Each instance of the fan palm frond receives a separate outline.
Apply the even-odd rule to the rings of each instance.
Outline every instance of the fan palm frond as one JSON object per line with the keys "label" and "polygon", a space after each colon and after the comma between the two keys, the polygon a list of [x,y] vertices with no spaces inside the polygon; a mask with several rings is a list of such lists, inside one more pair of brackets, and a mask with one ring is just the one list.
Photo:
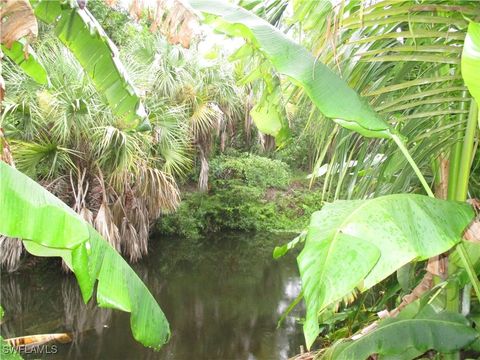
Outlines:
{"label": "fan palm frond", "polygon": [[[419,4],[409,1],[378,1],[367,4],[357,1],[349,1],[327,9],[326,22],[322,24],[327,29],[322,33],[312,32],[312,37],[306,36],[324,62],[341,71],[341,75],[358,91],[403,135],[408,138],[414,159],[427,174],[431,174],[430,167],[438,154],[448,154],[457,137],[464,129],[470,101],[459,72],[459,60],[467,23],[464,16],[480,16],[480,12],[474,1],[459,1],[456,6],[449,6],[438,1]],[[325,192],[330,197],[363,197],[369,194],[379,195],[388,192],[414,190],[417,185],[411,169],[405,165],[394,144],[380,140],[360,140],[358,135],[339,129],[335,137],[319,136],[317,170],[324,161],[330,162],[330,170],[323,180]],[[304,12],[296,13],[307,22],[317,23],[325,16],[325,12]],[[386,154],[388,160],[378,164],[372,164],[372,154]],[[307,1],[299,1],[299,9],[303,10],[309,6]],[[348,167],[352,159],[358,162],[355,168]],[[312,110],[313,118],[318,120],[322,116]],[[304,106],[310,102],[304,97],[299,102]]]}

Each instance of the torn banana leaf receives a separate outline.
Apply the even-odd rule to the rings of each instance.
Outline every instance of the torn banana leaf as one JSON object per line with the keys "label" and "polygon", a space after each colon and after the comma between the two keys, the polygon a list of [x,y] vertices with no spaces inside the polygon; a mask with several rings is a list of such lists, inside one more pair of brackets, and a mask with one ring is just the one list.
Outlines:
{"label": "torn banana leaf", "polygon": [[53,25],[56,36],[65,44],[74,55],[92,80],[97,90],[106,97],[107,101],[113,112],[120,119],[120,124],[127,128],[145,127],[146,115],[142,102],[135,88],[128,78],[125,70],[120,60],[117,48],[106,34],[100,25],[87,9],[76,8],[76,2],[71,6],[69,1],[51,0],[40,0],[34,4],[35,15],[42,21]]}

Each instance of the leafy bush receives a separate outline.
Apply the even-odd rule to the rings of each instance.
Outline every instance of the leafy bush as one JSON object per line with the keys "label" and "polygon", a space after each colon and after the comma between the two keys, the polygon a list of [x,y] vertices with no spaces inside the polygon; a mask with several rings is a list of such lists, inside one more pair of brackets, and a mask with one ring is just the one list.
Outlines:
{"label": "leafy bush", "polygon": [[197,238],[202,235],[215,232],[226,231],[299,231],[307,225],[311,214],[321,208],[321,192],[310,190],[306,187],[293,187],[287,190],[279,190],[271,188],[267,190],[238,184],[238,180],[224,181],[228,186],[218,187],[210,194],[194,192],[192,193],[184,192],[182,203],[176,213],[162,217],[157,224],[157,229],[161,234],[178,236],[186,238]]}
{"label": "leafy bush", "polygon": [[237,157],[221,155],[211,161],[210,169],[212,178],[218,184],[224,184],[224,180],[232,180],[236,179],[248,186],[252,186],[264,189],[269,187],[280,188],[287,188],[290,178],[290,171],[288,165],[279,160],[275,160],[248,153],[244,153]]}

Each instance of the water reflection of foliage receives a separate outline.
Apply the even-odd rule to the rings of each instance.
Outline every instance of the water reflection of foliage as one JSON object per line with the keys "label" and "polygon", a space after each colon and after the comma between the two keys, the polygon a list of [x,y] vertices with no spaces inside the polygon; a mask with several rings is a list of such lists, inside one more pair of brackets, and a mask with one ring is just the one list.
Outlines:
{"label": "water reflection of foliage", "polygon": [[[256,234],[227,234],[208,239],[207,243],[178,240],[174,249],[170,249],[171,244],[159,244],[158,251],[169,255],[152,258],[154,264],[148,264],[148,275],[144,280],[155,288],[168,273],[169,284],[162,293],[160,300],[165,297],[169,301],[163,305],[171,322],[173,330],[173,336],[168,348],[176,348],[176,358],[188,358],[193,352],[200,358],[227,358],[235,354],[240,358],[246,358],[251,354],[260,359],[267,359],[280,352],[286,357],[288,349],[293,349],[291,342],[297,341],[295,337],[288,337],[284,334],[294,335],[299,329],[294,318],[289,317],[284,325],[284,331],[280,333],[276,331],[276,323],[282,312],[298,293],[299,286],[293,261],[289,265],[273,263],[271,254],[274,246],[291,236]],[[180,343],[190,338],[192,342],[187,348]],[[201,345],[192,352],[192,343]],[[208,328],[208,337],[204,332]]]}
{"label": "water reflection of foliage", "polygon": [[128,331],[128,318],[122,314],[84,304],[73,277],[62,274],[50,265],[45,269],[36,267],[35,273],[27,271],[2,277],[2,300],[7,316],[6,322],[1,327],[2,334],[8,337],[38,333],[73,332],[75,342],[61,348],[61,358],[76,359],[124,358],[129,359],[243,359],[250,358],[261,359],[284,358],[298,351],[298,346],[302,341],[300,327],[294,317],[288,317],[280,331],[275,328],[281,314],[298,293],[299,283],[293,255],[279,263],[273,261],[271,253],[274,246],[289,239],[288,235],[223,234],[203,241],[190,241],[175,239],[156,241],[149,257],[135,266],[138,273],[160,303],[170,321],[173,333],[170,343],[158,354],[135,343]]}
{"label": "water reflection of foliage", "polygon": [[111,310],[98,308],[93,302],[84,304],[77,284],[73,276],[63,274],[47,265],[48,271],[24,272],[1,277],[1,301],[6,313],[5,320],[1,326],[1,333],[5,338],[46,333],[67,332],[73,334],[73,342],[69,347],[68,358],[81,358],[81,345],[87,335],[94,331],[100,340],[105,326],[109,323],[111,316]]}

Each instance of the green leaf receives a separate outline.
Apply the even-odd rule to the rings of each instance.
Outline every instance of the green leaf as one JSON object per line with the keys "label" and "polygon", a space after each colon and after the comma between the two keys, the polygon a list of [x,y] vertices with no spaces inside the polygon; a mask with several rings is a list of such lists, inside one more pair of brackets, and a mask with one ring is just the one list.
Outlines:
{"label": "green leaf", "polygon": [[296,247],[299,243],[303,243],[305,240],[306,235],[306,231],[302,231],[299,235],[289,242],[288,243],[281,246],[277,246],[274,248],[273,257],[275,259],[277,259],[283,256],[290,250]]}
{"label": "green leaf", "polygon": [[406,264],[414,260],[423,260],[447,251],[461,240],[463,231],[475,215],[472,209],[467,203],[440,200],[421,195],[405,194],[396,194],[368,200],[340,201],[325,205],[321,210],[313,214],[308,228],[305,246],[298,258],[298,262],[307,309],[304,331],[308,348],[319,334],[318,314],[329,305],[342,299],[357,288],[362,291],[370,288]]}
{"label": "green leaf", "polygon": [[5,360],[22,360],[22,357],[16,352],[14,348],[10,346],[10,344],[5,341],[1,335],[0,338],[0,359]]}
{"label": "green leaf", "polygon": [[33,49],[28,45],[26,56],[24,51],[25,43],[22,39],[13,43],[10,49],[2,44],[1,48],[4,53],[14,62],[21,67],[24,72],[39,84],[48,84],[48,76],[46,71]]}
{"label": "green leaf", "polygon": [[462,75],[467,86],[470,92],[478,104],[480,104],[480,23],[470,22],[464,44],[461,62]]}
{"label": "green leaf", "polygon": [[321,359],[350,360],[366,359],[373,354],[379,354],[378,359],[400,359],[404,360],[413,359],[432,349],[444,353],[450,353],[464,348],[477,339],[479,335],[469,324],[466,318],[459,314],[446,312],[436,313],[431,306],[427,305],[418,313],[411,317],[400,316],[395,318],[389,318],[379,322],[378,328],[356,340],[344,341],[334,345]]}
{"label": "green leaf", "polygon": [[135,273],[118,253],[89,225],[70,208],[38,184],[12,167],[0,161],[0,234],[24,239],[26,250],[37,256],[61,256],[75,273],[85,302],[91,298],[96,280],[98,279],[97,300],[100,306],[131,312],[130,322],[134,338],[144,345],[158,349],[169,340],[170,333],[169,326],[164,314],[152,295]]}
{"label": "green leaf", "polygon": [[222,31],[231,36],[241,36],[256,47],[271,63],[279,73],[288,76],[293,83],[303,88],[313,102],[323,114],[345,127],[370,137],[389,138],[391,130],[387,123],[377,115],[363,99],[342,79],[325,65],[320,62],[306,49],[289,38],[266,21],[239,7],[222,1],[212,0],[189,0],[192,7],[196,10],[207,14],[206,21],[214,24],[218,30]]}
{"label": "green leaf", "polygon": [[275,137],[277,145],[281,145],[289,138],[289,131],[288,124],[286,120],[286,115],[284,110],[280,109],[278,99],[280,97],[278,93],[279,89],[277,86],[276,90],[271,93],[264,92],[262,99],[258,101],[256,105],[251,109],[250,114],[257,127],[261,132]]}
{"label": "green leaf", "polygon": [[132,128],[139,126],[146,117],[144,107],[136,90],[128,78],[125,70],[119,58],[118,50],[95,19],[88,10],[70,6],[69,2],[65,3],[59,0],[40,0],[35,7],[35,15],[41,20],[49,24],[53,24],[57,36],[72,52],[92,80],[98,91],[105,96],[114,114],[118,116],[125,127]]}

